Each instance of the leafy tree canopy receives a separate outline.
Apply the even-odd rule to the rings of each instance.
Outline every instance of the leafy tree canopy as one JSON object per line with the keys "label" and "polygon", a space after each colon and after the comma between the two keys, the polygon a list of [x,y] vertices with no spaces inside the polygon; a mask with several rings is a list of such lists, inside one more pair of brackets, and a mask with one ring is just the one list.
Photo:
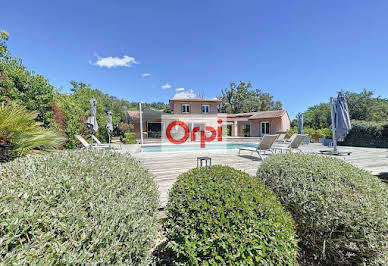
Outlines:
{"label": "leafy tree canopy", "polygon": [[[69,94],[61,92],[55,89],[44,76],[37,74],[29,70],[22,63],[22,59],[12,56],[6,45],[10,35],[5,31],[0,31],[0,102],[14,102],[24,106],[30,111],[35,111],[37,114],[36,120],[43,123],[45,127],[54,127],[59,129],[67,134],[69,141],[65,144],[67,148],[75,147],[77,143],[73,136],[76,134],[87,134],[85,122],[90,110],[90,99],[95,98],[97,101],[97,118],[100,128],[97,135],[102,140],[106,140],[107,134],[105,128],[107,120],[107,111],[112,111],[113,125],[118,125],[120,121],[124,121],[126,111],[133,110],[138,110],[138,102],[131,102],[108,95],[97,89],[92,89],[90,85],[86,83],[77,81],[70,81],[71,87]],[[143,104],[143,109],[169,111],[169,105],[161,102]]]}
{"label": "leafy tree canopy", "polygon": [[[351,120],[370,121],[380,122],[388,120],[388,99],[385,99],[378,96],[374,96],[374,92],[366,89],[364,89],[359,93],[349,91],[345,91],[344,94],[348,104],[350,116]],[[330,107],[329,103],[322,103],[308,108],[306,112],[304,112],[304,125],[315,129],[326,128],[331,127],[331,114]]]}
{"label": "leafy tree canopy", "polygon": [[55,97],[55,103],[63,113],[63,117],[59,114],[55,117],[62,117],[63,121],[57,121],[58,124],[65,123],[65,131],[69,138],[69,140],[65,147],[71,148],[77,145],[78,141],[74,139],[74,135],[78,134],[85,135],[89,134],[86,127],[86,120],[90,113],[90,101],[93,97],[97,102],[97,111],[96,115],[99,125],[99,129],[96,133],[97,137],[104,141],[107,139],[107,133],[105,128],[107,121],[107,112],[112,111],[112,121],[114,126],[118,125],[120,121],[124,121],[126,110],[134,110],[134,105],[126,100],[121,100],[104,93],[97,89],[92,89],[90,84],[74,81],[70,81],[72,88],[70,89],[71,93],[67,94],[59,92],[56,92]]}
{"label": "leafy tree canopy", "polygon": [[282,105],[280,101],[274,101],[272,96],[268,93],[261,92],[261,89],[257,89],[253,90],[251,82],[247,82],[240,81],[239,85],[231,81],[230,87],[222,91],[222,96],[218,97],[223,101],[220,105],[220,112],[229,113],[255,112],[259,111],[278,110],[282,109]]}
{"label": "leafy tree canopy", "polygon": [[28,110],[38,112],[37,120],[43,122],[45,126],[49,126],[52,113],[52,108],[51,104],[53,99],[54,89],[47,79],[40,75],[28,70],[22,63],[21,59],[16,57],[12,57],[6,45],[9,36],[7,32],[3,31],[0,34],[0,101],[7,101],[5,102],[13,101],[26,106]]}

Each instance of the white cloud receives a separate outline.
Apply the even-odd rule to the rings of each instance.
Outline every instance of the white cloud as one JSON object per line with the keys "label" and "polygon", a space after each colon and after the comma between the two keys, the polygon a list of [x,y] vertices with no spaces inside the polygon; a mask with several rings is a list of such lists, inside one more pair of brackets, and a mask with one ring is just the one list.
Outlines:
{"label": "white cloud", "polygon": [[162,84],[161,89],[165,90],[168,89],[170,89],[172,86],[170,84],[167,83],[163,85]]}
{"label": "white cloud", "polygon": [[181,92],[185,90],[184,88],[176,88],[175,92],[176,91],[177,92]]}
{"label": "white cloud", "polygon": [[99,66],[102,67],[112,68],[117,67],[130,67],[134,64],[138,64],[138,63],[134,57],[132,57],[125,55],[122,58],[118,57],[111,57],[113,56],[105,57],[99,57],[97,54],[97,60],[94,64]]}
{"label": "white cloud", "polygon": [[173,99],[187,99],[196,98],[196,95],[192,89],[189,91],[184,91],[178,92],[174,95]]}
{"label": "white cloud", "polygon": [[149,77],[152,75],[149,73],[144,73],[143,72],[142,77]]}

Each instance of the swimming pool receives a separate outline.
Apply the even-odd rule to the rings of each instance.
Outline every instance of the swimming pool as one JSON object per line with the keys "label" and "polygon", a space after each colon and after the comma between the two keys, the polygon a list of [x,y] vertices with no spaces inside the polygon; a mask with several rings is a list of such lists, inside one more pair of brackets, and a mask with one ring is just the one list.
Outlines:
{"label": "swimming pool", "polygon": [[199,144],[200,143],[196,144],[192,144],[174,145],[168,145],[142,146],[142,151],[145,152],[165,152],[180,151],[201,150],[212,150],[233,149],[237,149],[241,147],[257,147],[257,144],[253,143],[239,143],[217,144],[206,144],[205,148],[201,148]]}

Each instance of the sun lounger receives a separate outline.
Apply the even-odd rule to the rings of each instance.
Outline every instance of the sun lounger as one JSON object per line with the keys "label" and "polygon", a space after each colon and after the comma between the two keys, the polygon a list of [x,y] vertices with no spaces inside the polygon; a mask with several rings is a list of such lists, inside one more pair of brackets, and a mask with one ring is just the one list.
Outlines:
{"label": "sun lounger", "polygon": [[102,144],[99,140],[98,138],[93,135],[90,137],[98,144],[96,145],[101,145]]}
{"label": "sun lounger", "polygon": [[278,139],[277,137],[276,142],[284,142],[285,140],[286,133],[281,133],[278,135]]}
{"label": "sun lounger", "polygon": [[291,137],[287,139],[284,140],[287,142],[292,142],[296,136],[298,134],[294,134],[292,135],[291,136]]}
{"label": "sun lounger", "polygon": [[289,152],[296,151],[303,152],[299,149],[300,145],[304,142],[304,139],[309,135],[305,134],[295,134],[295,137],[293,134],[293,138],[292,141],[288,144],[274,144],[272,148],[276,151],[277,151],[284,152],[282,151]]}
{"label": "sun lounger", "polygon": [[[121,145],[116,143],[114,144],[110,143],[112,144],[104,143],[104,144],[100,142],[98,138],[93,135],[91,137],[97,144],[97,146],[108,146],[113,149],[121,149]],[[95,146],[95,144],[92,145]]]}
{"label": "sun lounger", "polygon": [[272,148],[273,145],[275,141],[278,137],[278,135],[265,135],[256,148],[250,147],[243,147],[239,149],[239,155],[242,150],[250,151],[251,153],[256,152],[259,156],[262,161],[263,159],[262,154],[266,152],[270,152],[273,153]]}
{"label": "sun lounger", "polygon": [[110,148],[109,145],[103,145],[105,144],[97,145],[92,145],[87,142],[83,137],[79,135],[75,135],[75,138],[79,141],[80,141],[83,146],[87,149],[91,148],[102,149],[106,149]]}

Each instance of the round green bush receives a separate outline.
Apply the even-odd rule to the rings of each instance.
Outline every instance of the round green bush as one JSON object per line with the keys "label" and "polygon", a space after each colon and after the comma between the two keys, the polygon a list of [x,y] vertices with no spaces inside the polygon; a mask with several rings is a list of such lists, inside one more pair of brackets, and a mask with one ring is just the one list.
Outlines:
{"label": "round green bush", "polygon": [[305,253],[305,257],[324,263],[332,265],[355,264],[375,264],[388,265],[388,188],[378,178],[339,159],[315,155],[291,154],[272,156],[265,160],[258,169],[257,176],[277,194],[284,207],[290,211],[297,224],[297,233],[301,239],[300,246]]}
{"label": "round green bush", "polygon": [[37,264],[41,265],[56,264],[64,265],[101,264],[116,264],[121,263],[138,265],[146,262],[156,233],[156,216],[158,204],[158,191],[151,175],[136,161],[128,155],[107,151],[85,150],[74,150],[24,157],[0,166],[0,264]]}
{"label": "round green bush", "polygon": [[167,249],[178,263],[194,265],[252,265],[256,264],[291,265],[296,263],[297,245],[294,228],[294,223],[289,213],[285,212],[272,191],[265,187],[263,183],[243,172],[229,167],[221,166],[214,166],[210,168],[194,169],[179,176],[170,192],[167,207],[167,217],[164,225],[168,240]]}

